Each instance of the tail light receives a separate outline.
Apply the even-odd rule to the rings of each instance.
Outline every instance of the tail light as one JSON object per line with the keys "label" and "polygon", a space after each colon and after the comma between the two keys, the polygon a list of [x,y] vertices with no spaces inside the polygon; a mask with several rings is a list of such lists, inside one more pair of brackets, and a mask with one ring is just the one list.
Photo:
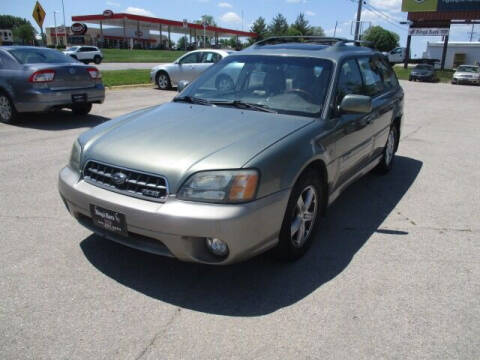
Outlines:
{"label": "tail light", "polygon": [[55,76],[55,71],[53,70],[48,69],[46,70],[40,70],[33,73],[29,78],[29,82],[37,83],[41,83],[50,82],[54,80]]}
{"label": "tail light", "polygon": [[101,75],[100,71],[95,67],[90,67],[88,68],[87,69],[88,73],[89,73],[91,78],[94,79],[101,79],[102,76]]}

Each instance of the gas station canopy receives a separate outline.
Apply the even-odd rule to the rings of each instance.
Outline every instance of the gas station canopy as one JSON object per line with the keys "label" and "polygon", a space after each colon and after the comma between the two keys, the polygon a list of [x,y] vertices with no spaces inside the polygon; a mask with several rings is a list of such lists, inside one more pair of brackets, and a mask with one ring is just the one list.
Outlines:
{"label": "gas station canopy", "polygon": [[[139,28],[160,31],[165,31],[178,34],[189,34],[192,36],[203,36],[205,27],[201,24],[150,17],[126,13],[114,13],[107,9],[103,14],[72,16],[72,21],[93,24],[98,24],[100,27],[105,26],[110,26],[124,28]],[[218,27],[206,25],[205,30],[205,35],[211,37],[228,37],[232,36],[245,37],[257,37],[256,33]]]}

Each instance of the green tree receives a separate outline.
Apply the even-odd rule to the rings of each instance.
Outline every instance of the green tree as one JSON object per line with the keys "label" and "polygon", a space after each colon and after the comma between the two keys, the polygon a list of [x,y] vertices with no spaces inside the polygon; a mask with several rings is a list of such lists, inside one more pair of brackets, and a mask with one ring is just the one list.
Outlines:
{"label": "green tree", "polygon": [[295,21],[291,26],[292,30],[293,30],[301,35],[311,35],[313,34],[312,27],[310,26],[308,21],[303,13],[300,13],[297,17]]}
{"label": "green tree", "polygon": [[385,52],[391,51],[393,49],[399,46],[399,39],[400,39],[399,35],[393,32],[389,31],[385,29],[380,26],[373,26],[366,30],[361,39],[372,42],[371,47],[375,48],[380,51]]}
{"label": "green tree", "polygon": [[29,21],[23,18],[13,16],[9,15],[0,15],[0,28],[3,29],[12,29],[15,27],[26,24],[31,24]]}
{"label": "green tree", "polygon": [[276,36],[280,36],[285,35],[288,33],[289,27],[287,20],[283,15],[279,13],[272,20],[272,21],[268,27],[268,31],[271,35]]}
{"label": "green tree", "polygon": [[313,27],[312,28],[312,35],[319,36],[323,36],[324,38],[325,34],[324,29],[320,26],[315,26]]}
{"label": "green tree", "polygon": [[35,39],[35,31],[31,24],[25,24],[14,27],[12,31],[13,31],[14,41],[19,42],[23,44],[31,44]]}
{"label": "green tree", "polygon": [[250,29],[250,31],[256,33],[257,35],[256,39],[250,38],[248,40],[250,44],[256,42],[256,41],[260,41],[267,37],[268,37],[268,32],[267,25],[264,18],[263,17],[259,17],[252,25]]}
{"label": "green tree", "polygon": [[201,24],[206,23],[210,26],[217,26],[217,24],[215,21],[213,16],[212,15],[204,14],[206,15],[202,15],[200,20],[194,21],[198,24]]}
{"label": "green tree", "polygon": [[186,44],[188,44],[188,41],[187,36],[181,36],[177,42],[177,49],[183,50],[186,49]]}

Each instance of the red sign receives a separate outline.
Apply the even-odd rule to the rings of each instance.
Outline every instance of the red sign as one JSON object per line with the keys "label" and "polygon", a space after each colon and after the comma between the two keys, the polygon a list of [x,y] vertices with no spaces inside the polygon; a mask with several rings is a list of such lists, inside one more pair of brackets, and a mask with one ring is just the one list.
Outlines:
{"label": "red sign", "polygon": [[106,17],[112,17],[114,13],[113,12],[112,10],[106,10],[103,12],[103,16]]}
{"label": "red sign", "polygon": [[71,27],[71,31],[76,35],[83,35],[87,32],[87,28],[86,24],[78,23],[74,23]]}

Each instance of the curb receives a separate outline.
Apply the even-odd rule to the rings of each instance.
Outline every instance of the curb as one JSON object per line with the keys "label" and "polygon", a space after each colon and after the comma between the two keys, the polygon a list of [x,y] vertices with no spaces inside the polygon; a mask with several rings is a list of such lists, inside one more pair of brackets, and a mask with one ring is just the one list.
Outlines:
{"label": "curb", "polygon": [[145,87],[151,87],[153,88],[155,86],[151,83],[147,83],[143,84],[135,84],[123,85],[109,86],[105,86],[106,89],[111,90],[116,90],[127,89]]}

